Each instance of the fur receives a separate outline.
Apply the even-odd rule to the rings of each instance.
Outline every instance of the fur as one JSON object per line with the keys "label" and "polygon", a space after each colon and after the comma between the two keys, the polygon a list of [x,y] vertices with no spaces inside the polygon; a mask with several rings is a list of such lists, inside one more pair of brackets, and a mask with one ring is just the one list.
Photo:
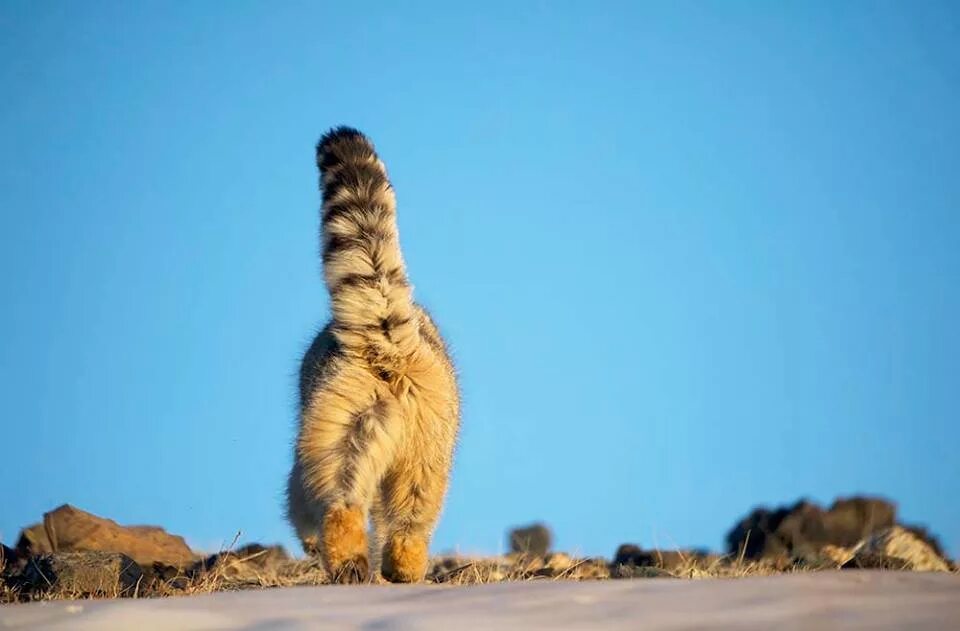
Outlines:
{"label": "fur", "polygon": [[[323,196],[321,234],[324,277],[331,299],[332,319],[313,341],[301,363],[299,429],[288,487],[288,515],[307,553],[319,555],[333,580],[347,582],[363,578],[381,556],[384,578],[405,583],[424,579],[429,540],[440,513],[447,486],[459,424],[459,395],[454,367],[439,331],[425,310],[414,302],[398,241],[395,197],[384,166],[369,140],[357,130],[342,127],[325,134],[316,147]],[[373,537],[367,538],[367,520],[373,521]]]}

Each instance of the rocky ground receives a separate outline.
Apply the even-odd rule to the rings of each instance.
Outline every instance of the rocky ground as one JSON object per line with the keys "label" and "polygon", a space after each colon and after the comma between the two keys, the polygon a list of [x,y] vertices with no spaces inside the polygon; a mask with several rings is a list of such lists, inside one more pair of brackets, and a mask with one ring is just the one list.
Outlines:
{"label": "rocky ground", "polygon": [[[804,501],[772,510],[756,508],[730,531],[724,555],[698,550],[646,550],[634,544],[622,544],[612,558],[576,558],[551,550],[551,532],[540,523],[511,531],[507,537],[513,552],[505,556],[476,558],[443,555],[434,560],[426,582],[457,585],[518,581],[595,580],[599,579],[745,577],[843,569],[875,569],[952,573],[958,570],[946,557],[937,540],[923,529],[898,523],[894,504],[877,498],[840,499],[827,509]],[[123,526],[66,504],[43,515],[43,522],[24,528],[14,548],[3,546],[0,556],[0,603],[86,598],[145,597],[184,595],[257,588],[323,585],[329,580],[316,560],[292,558],[282,547],[249,544],[211,555],[202,555],[190,549],[183,538],[152,526]]]}

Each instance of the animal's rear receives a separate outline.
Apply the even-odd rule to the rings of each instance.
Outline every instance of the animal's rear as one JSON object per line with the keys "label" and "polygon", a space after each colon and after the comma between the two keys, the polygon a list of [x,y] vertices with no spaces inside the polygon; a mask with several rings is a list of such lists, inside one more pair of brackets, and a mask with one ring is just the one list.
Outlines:
{"label": "animal's rear", "polygon": [[419,342],[418,324],[398,239],[395,196],[384,167],[369,140],[358,131],[344,126],[327,133],[317,145],[317,163],[320,170],[323,194],[322,223],[322,247],[325,280],[331,296],[333,319],[332,333],[347,352],[364,357],[375,369],[390,373],[400,370]]}
{"label": "animal's rear", "polygon": [[301,407],[295,461],[289,480],[288,513],[306,550],[320,555],[335,581],[365,578],[368,564],[366,524],[369,517],[376,523],[376,540],[382,548],[383,574],[392,581],[422,580],[426,567],[428,544],[445,495],[459,420],[459,403],[455,373],[439,333],[427,313],[414,303],[398,243],[394,195],[385,170],[371,143],[355,129],[337,128],[323,137],[316,148],[323,192],[322,245],[325,280],[331,296],[332,320],[306,353],[301,370]]}

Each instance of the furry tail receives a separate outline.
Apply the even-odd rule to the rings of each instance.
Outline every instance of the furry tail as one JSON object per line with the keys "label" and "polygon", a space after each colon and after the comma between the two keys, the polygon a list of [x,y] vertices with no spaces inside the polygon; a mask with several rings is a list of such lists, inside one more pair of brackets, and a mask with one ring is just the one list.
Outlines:
{"label": "furry tail", "polygon": [[419,342],[419,331],[412,295],[400,249],[395,215],[396,201],[386,171],[371,142],[357,130],[340,126],[328,132],[318,143],[316,158],[320,172],[323,195],[322,220],[322,251],[325,280],[331,296],[333,316],[333,333],[346,351],[360,355],[385,376],[401,371]]}

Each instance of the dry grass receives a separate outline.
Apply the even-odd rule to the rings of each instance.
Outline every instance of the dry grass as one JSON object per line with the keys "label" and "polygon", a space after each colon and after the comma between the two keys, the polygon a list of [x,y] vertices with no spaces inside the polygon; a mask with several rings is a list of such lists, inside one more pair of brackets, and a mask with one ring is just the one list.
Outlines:
{"label": "dry grass", "polygon": [[470,558],[448,557],[437,560],[428,578],[430,582],[458,585],[480,584],[511,581],[546,580],[591,580],[649,578],[680,578],[684,579],[733,578],[771,575],[823,569],[835,569],[837,566],[817,566],[768,561],[747,561],[726,556],[699,557],[695,555],[681,556],[680,562],[669,563],[667,558],[654,565],[614,565],[601,558],[573,559],[559,552],[542,558],[511,555],[491,558]]}
{"label": "dry grass", "polygon": [[15,586],[0,584],[0,604],[24,602],[75,600],[113,599],[128,597],[136,598],[142,595],[138,588],[131,592],[125,589],[117,582],[114,586],[92,593],[77,590],[58,587],[42,590],[28,590]]}
{"label": "dry grass", "polygon": [[261,588],[286,587],[308,585],[320,585],[328,583],[326,573],[316,560],[290,560],[267,566],[258,566],[254,561],[257,554],[247,557],[227,558],[218,562],[209,570],[192,575],[184,575],[159,582],[152,591],[154,596],[182,595]]}
{"label": "dry grass", "polygon": [[[738,578],[837,569],[837,562],[829,558],[804,562],[746,560],[742,557],[686,554],[682,553],[661,557],[651,566],[614,565],[603,559],[591,558],[576,559],[562,553],[555,553],[542,557],[515,554],[497,557],[468,557],[448,556],[435,559],[426,578],[427,582],[455,585],[471,585],[515,581],[607,580],[612,579],[668,578],[685,579]],[[229,551],[214,556],[210,562],[184,570],[156,567],[132,593],[122,594],[119,585],[114,593],[81,594],[52,589],[25,594],[0,581],[0,603],[47,600],[131,597],[167,597],[240,590],[328,584],[329,579],[318,561],[311,559],[299,560],[279,557],[275,549],[268,548],[246,554]]]}
{"label": "dry grass", "polygon": [[0,604],[11,603],[20,601],[19,592],[17,589],[9,586],[2,582],[0,582]]}
{"label": "dry grass", "polygon": [[[705,563],[702,559],[692,556],[683,563],[670,567],[647,566],[643,567],[627,566],[612,567],[605,559],[575,559],[559,552],[542,557],[511,555],[500,557],[444,557],[435,559],[426,581],[449,585],[471,585],[515,581],[602,580],[632,578],[676,578],[695,579],[729,577],[759,576],[810,569],[797,566],[779,567],[774,564],[717,558]],[[171,568],[155,568],[155,574],[146,576],[132,593],[123,594],[119,585],[111,592],[106,590],[93,594],[70,592],[54,588],[22,593],[16,587],[0,583],[0,603],[47,600],[114,598],[126,595],[132,598],[181,596],[240,590],[328,584],[330,580],[317,560],[269,559],[272,550],[266,549],[247,555],[238,555],[231,552],[221,553],[209,567],[178,570]]]}

